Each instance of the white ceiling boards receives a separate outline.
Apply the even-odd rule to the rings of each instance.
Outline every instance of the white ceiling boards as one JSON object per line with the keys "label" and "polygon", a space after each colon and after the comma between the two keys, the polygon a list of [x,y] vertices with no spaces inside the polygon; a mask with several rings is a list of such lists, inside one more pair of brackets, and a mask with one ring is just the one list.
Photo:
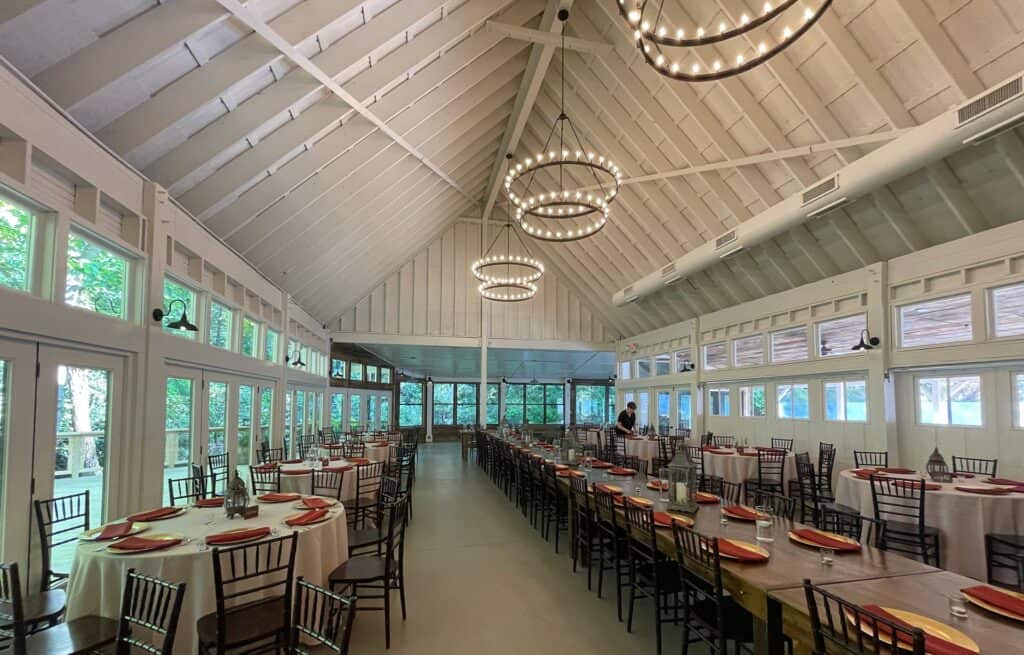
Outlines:
{"label": "white ceiling boards", "polygon": [[[451,260],[468,266],[480,253],[480,218],[504,221],[505,199],[495,188],[507,149],[519,158],[539,149],[559,109],[561,66],[557,55],[558,7],[571,4],[564,100],[583,138],[623,169],[623,186],[606,228],[589,239],[570,244],[536,244],[535,253],[549,267],[545,282],[572,299],[574,315],[550,324],[570,327],[574,340],[600,342],[653,329],[1020,219],[1024,205],[1024,142],[1019,128],[936,160],[909,166],[835,207],[680,276],[670,265],[697,249],[739,227],[855,162],[1024,70],[1024,4],[1016,0],[842,0],[783,54],[745,74],[718,82],[690,84],[663,78],[642,61],[613,0],[451,0],[163,0],[27,0],[0,9],[0,54],[100,140],[155,181],[332,330],[368,298],[453,229],[465,250]],[[704,26],[730,21],[760,5],[752,0],[674,1],[674,14]],[[653,273],[673,282],[624,307],[613,305],[612,296]],[[470,288],[452,291],[451,305],[468,307]],[[472,334],[456,328],[467,318],[454,313],[451,334]]]}

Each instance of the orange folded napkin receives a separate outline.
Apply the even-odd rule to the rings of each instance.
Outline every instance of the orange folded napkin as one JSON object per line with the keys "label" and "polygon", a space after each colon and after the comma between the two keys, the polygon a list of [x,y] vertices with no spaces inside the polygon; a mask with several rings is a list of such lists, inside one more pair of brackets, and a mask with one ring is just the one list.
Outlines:
{"label": "orange folded napkin", "polygon": [[353,470],[354,467],[350,465],[342,465],[340,466],[329,466],[324,468],[323,470],[329,472],[344,472]]}
{"label": "orange folded napkin", "polygon": [[293,493],[282,493],[270,492],[262,495],[257,496],[257,500],[270,503],[275,503],[286,502],[299,499],[301,494]]}
{"label": "orange folded napkin", "polygon": [[[922,482],[917,480],[896,480],[893,485],[902,488],[915,488],[920,489],[922,486]],[[923,485],[925,491],[932,491],[941,490],[941,484],[926,482]]]}
{"label": "orange folded napkin", "polygon": [[[925,632],[925,650],[930,655],[977,655],[974,651],[967,649],[945,640],[929,634]],[[862,608],[903,628],[912,629],[912,626],[876,605],[870,603]],[[891,632],[886,626],[877,625],[879,634],[885,634]]]}
{"label": "orange folded napkin", "polygon": [[328,514],[328,510],[324,509],[316,509],[305,512],[294,518],[286,520],[286,524],[290,526],[300,526],[315,523]]}
{"label": "orange folded napkin", "polygon": [[128,535],[131,531],[133,527],[133,523],[129,521],[126,522],[112,523],[105,526],[97,538],[99,540],[107,540],[116,539]]}
{"label": "orange folded napkin", "polygon": [[636,474],[636,470],[630,468],[620,467],[614,467],[609,470],[609,474],[613,475],[622,476],[631,476]]}
{"label": "orange folded napkin", "polygon": [[216,497],[215,498],[201,499],[197,499],[195,502],[195,506],[203,508],[212,508],[219,507],[223,506],[224,502],[224,497]]}
{"label": "orange folded napkin", "polygon": [[952,473],[953,477],[968,479],[976,477],[975,474],[971,473],[966,473],[959,472],[955,473]]}
{"label": "orange folded napkin", "polygon": [[665,490],[669,489],[669,481],[662,481],[654,480],[647,483],[647,488],[654,490]]}
{"label": "orange folded napkin", "polygon": [[594,485],[595,488],[604,492],[609,493],[616,495],[621,495],[623,491],[609,488],[607,485],[601,484],[599,483]]}
{"label": "orange folded napkin", "polygon": [[593,460],[592,464],[592,468],[597,469],[605,469],[612,468],[613,464],[599,460]]}
{"label": "orange folded napkin", "polygon": [[585,474],[583,472],[572,470],[558,470],[555,474],[559,477],[585,477]]}
{"label": "orange folded napkin", "polygon": [[283,470],[281,472],[282,475],[307,475],[311,473],[311,469],[307,468],[295,468],[297,469]]}
{"label": "orange folded napkin", "polygon": [[762,554],[749,550],[726,539],[722,538],[717,538],[719,553],[743,562],[749,562],[754,563],[767,561],[768,557]]}
{"label": "orange folded napkin", "polygon": [[853,470],[853,475],[858,478],[864,480],[870,480],[872,476],[882,478],[888,477],[887,474],[874,471],[875,470]]}
{"label": "orange folded napkin", "polygon": [[208,545],[228,544],[243,541],[260,538],[269,535],[272,530],[268,527],[260,527],[243,530],[234,530],[207,536],[204,542]]}
{"label": "orange folded napkin", "polygon": [[758,515],[756,511],[741,505],[726,506],[723,511],[730,516],[737,518],[749,520],[755,520]]}
{"label": "orange folded napkin", "polygon": [[1024,482],[1005,478],[989,478],[981,481],[990,484],[1000,485],[1015,486],[1024,486]]}
{"label": "orange folded napkin", "polygon": [[822,547],[832,549],[839,552],[859,552],[861,548],[860,544],[851,543],[841,540],[811,529],[795,529],[791,531],[800,538],[814,543]]}
{"label": "orange folded napkin", "polygon": [[157,520],[171,516],[178,513],[182,510],[177,507],[163,507],[134,514],[127,517],[127,521],[146,521]]}
{"label": "orange folded napkin", "polygon": [[324,499],[316,497],[306,497],[301,501],[303,506],[310,509],[319,509],[331,507],[332,503]]}
{"label": "orange folded napkin", "polygon": [[987,488],[964,486],[957,485],[954,488],[959,491],[983,495],[1008,495],[1012,490],[997,487]]}
{"label": "orange folded napkin", "polygon": [[1003,610],[1024,618],[1024,599],[1022,599],[990,586],[984,585],[978,585],[978,586],[962,589],[961,592],[966,595]]}
{"label": "orange folded napkin", "polygon": [[554,468],[555,468],[556,471],[568,470],[569,466],[564,464],[555,464]]}
{"label": "orange folded napkin", "polygon": [[129,537],[108,546],[111,549],[125,551],[142,551],[157,550],[170,547],[181,543],[182,539],[170,539],[166,540],[158,539],[151,539],[140,537]]}
{"label": "orange folded napkin", "polygon": [[348,458],[348,461],[358,466],[361,465],[365,465],[370,463],[370,459],[359,457]]}
{"label": "orange folded napkin", "polygon": [[713,504],[718,503],[720,499],[717,495],[705,492],[697,492],[695,495],[695,499],[697,503],[702,504]]}
{"label": "orange folded napkin", "polygon": [[905,474],[916,473],[915,469],[908,468],[904,467],[881,467],[876,470],[881,472],[895,474]]}

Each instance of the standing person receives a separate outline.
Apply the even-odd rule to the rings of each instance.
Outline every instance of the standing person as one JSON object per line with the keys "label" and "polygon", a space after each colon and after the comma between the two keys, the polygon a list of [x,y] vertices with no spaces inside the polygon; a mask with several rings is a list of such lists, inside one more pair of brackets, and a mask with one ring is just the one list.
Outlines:
{"label": "standing person", "polygon": [[635,434],[636,412],[636,402],[630,401],[622,412],[618,415],[617,422],[615,427],[616,433],[620,435]]}

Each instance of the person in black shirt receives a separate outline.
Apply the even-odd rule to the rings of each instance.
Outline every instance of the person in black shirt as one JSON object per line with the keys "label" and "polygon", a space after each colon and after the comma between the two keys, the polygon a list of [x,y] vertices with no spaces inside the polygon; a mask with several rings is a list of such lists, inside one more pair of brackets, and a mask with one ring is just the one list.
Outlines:
{"label": "person in black shirt", "polygon": [[636,413],[636,403],[630,401],[622,412],[618,416],[615,428],[617,433],[622,435],[635,433]]}

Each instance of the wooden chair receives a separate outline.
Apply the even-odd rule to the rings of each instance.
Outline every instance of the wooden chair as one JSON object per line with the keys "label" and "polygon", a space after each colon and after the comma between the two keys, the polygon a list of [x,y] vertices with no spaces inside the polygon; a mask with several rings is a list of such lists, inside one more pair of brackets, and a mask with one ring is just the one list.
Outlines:
{"label": "wooden chair", "polygon": [[351,506],[351,514],[349,518],[349,525],[355,528],[365,528],[367,519],[376,508],[377,498],[377,492],[383,472],[384,462],[374,462],[366,464],[355,466],[356,482],[355,499],[345,499]]}
{"label": "wooden chair", "polygon": [[[331,572],[328,577],[331,590],[350,590],[349,594],[361,599],[357,611],[383,611],[385,622],[385,646],[390,649],[390,614],[391,592],[397,590],[399,594],[403,621],[407,617],[405,590],[404,565],[404,547],[408,498],[402,497],[387,508],[387,535],[382,556],[367,555],[351,558]],[[381,606],[367,606],[362,603],[368,599],[383,601]],[[381,593],[370,595],[359,592],[360,588]]]}
{"label": "wooden chair", "polygon": [[569,530],[569,502],[567,494],[563,492],[557,478],[554,464],[544,464],[542,468],[543,482],[544,504],[542,516],[542,535],[546,542],[550,540],[552,526],[554,530],[554,543],[556,555],[559,551],[560,541],[560,532]]}
{"label": "wooden chair", "polygon": [[628,455],[623,458],[623,466],[626,468],[630,468],[638,472],[636,474],[644,480],[648,472],[648,461],[640,459],[639,456],[631,455],[633,456]]}
{"label": "wooden chair", "polygon": [[838,510],[830,506],[822,506],[816,526],[817,528],[854,539],[862,543],[870,543],[873,534],[877,535],[881,525],[879,521],[859,514],[855,512],[852,513]]}
{"label": "wooden chair", "polygon": [[835,496],[832,485],[832,480],[836,454],[836,449],[833,443],[820,442],[817,470],[818,487],[817,491],[820,500],[824,502],[834,502]]}
{"label": "wooden chair", "polygon": [[963,457],[953,456],[953,473],[967,473],[980,476],[995,477],[996,475],[998,459],[987,459]]}
{"label": "wooden chair", "polygon": [[311,434],[307,434],[299,437],[297,444],[297,454],[299,459],[305,459],[310,450],[318,446],[317,436]]}
{"label": "wooden chair", "polygon": [[200,481],[203,496],[206,497],[207,491],[207,482],[204,470],[201,464],[190,463],[192,473],[192,477],[199,479]]}
{"label": "wooden chair", "polygon": [[939,530],[924,524],[926,491],[924,484],[916,485],[905,484],[905,482],[872,475],[870,479],[874,512],[874,516],[881,522],[881,529],[876,536],[876,547],[919,557],[927,564],[940,567],[941,558],[939,538]]}
{"label": "wooden chair", "polygon": [[340,655],[349,653],[349,645],[357,604],[356,597],[344,597],[306,581],[300,576],[296,581],[295,599],[292,617],[292,630],[287,652],[296,655],[306,655],[310,651],[300,642],[304,638],[313,640],[330,652]]}
{"label": "wooden chair", "polygon": [[257,496],[268,493],[279,493],[281,489],[281,474],[279,466],[265,466],[254,466],[250,467],[251,486],[253,491],[253,495]]}
{"label": "wooden chair", "polygon": [[[20,579],[17,562],[0,564],[0,641],[9,641],[15,655],[52,655],[56,653],[68,653],[87,652],[113,642],[118,632],[118,621],[97,616],[85,616],[69,622],[50,624],[48,619],[36,616],[39,607],[31,607],[35,601],[30,600],[26,603],[22,596]],[[48,624],[41,632],[38,628],[44,622]]]}
{"label": "wooden chair", "polygon": [[90,496],[88,490],[83,492],[50,499],[34,501],[35,516],[41,547],[41,569],[42,573],[40,591],[46,591],[66,584],[69,573],[54,571],[52,567],[52,553],[53,549],[65,544],[77,542],[79,534],[90,529]]}
{"label": "wooden chair", "polygon": [[854,450],[854,460],[856,468],[873,467],[888,467],[889,455],[887,451],[858,451]]}
{"label": "wooden chair", "polygon": [[593,493],[595,507],[596,525],[599,535],[600,545],[597,573],[598,579],[597,597],[602,598],[604,583],[604,573],[608,570],[614,571],[613,582],[615,586],[617,614],[618,621],[623,622],[622,607],[622,590],[630,585],[628,562],[628,540],[624,526],[620,524],[614,494],[595,487]]}
{"label": "wooden chair", "polygon": [[790,496],[799,499],[799,522],[804,523],[811,523],[817,525],[817,520],[821,510],[819,501],[817,476],[811,463],[809,453],[797,453],[795,457],[795,464],[797,471],[797,479],[792,481],[790,487]]}
{"label": "wooden chair", "polygon": [[630,589],[628,605],[627,632],[632,632],[635,604],[638,596],[652,599],[654,603],[654,626],[656,634],[656,653],[662,655],[662,623],[678,623],[683,607],[679,594],[682,590],[679,567],[674,562],[658,549],[653,516],[653,508],[635,505],[627,499],[623,506],[628,542],[629,575]]}
{"label": "wooden chair", "polygon": [[[1005,534],[985,534],[985,543],[987,580],[991,584],[1002,586],[1020,592],[1024,592],[1024,536]],[[997,575],[1000,570],[1009,571],[1007,575],[1003,576]]]}
{"label": "wooden chair", "polygon": [[784,476],[787,453],[769,450],[762,450],[757,453],[757,467],[758,473],[757,478],[745,480],[746,496],[750,496],[756,491],[784,494]]}
{"label": "wooden chair", "polygon": [[689,644],[703,642],[715,655],[728,655],[728,642],[735,642],[735,652],[740,652],[738,643],[749,643],[753,641],[753,620],[751,615],[724,592],[719,551],[717,539],[707,537],[674,522],[672,527],[676,554],[675,561],[682,587],[683,653],[688,653]]}
{"label": "wooden chair", "polygon": [[208,456],[208,474],[210,483],[209,492],[210,496],[224,495],[217,489],[226,490],[229,477],[230,459],[228,452],[223,454],[211,455]]}
{"label": "wooden chair", "polygon": [[771,440],[771,447],[774,449],[779,449],[787,451],[793,451],[794,439],[790,438],[783,438],[773,437]]}
{"label": "wooden chair", "polygon": [[186,505],[193,501],[204,498],[202,478],[191,477],[168,479],[168,489],[170,505],[175,506],[181,501],[185,501]]}
{"label": "wooden chair", "polygon": [[214,548],[212,554],[216,611],[200,618],[196,623],[201,652],[212,652],[223,655],[229,650],[244,649],[254,651],[256,646],[285,648],[289,642],[291,631],[290,618],[296,547],[298,532],[254,543],[225,548]]}
{"label": "wooden chair", "polygon": [[342,489],[345,471],[340,469],[338,470],[313,470],[311,477],[311,489],[310,494],[316,496],[322,496],[335,499],[341,502]]}
{"label": "wooden chair", "polygon": [[114,650],[115,655],[129,655],[140,650],[155,655],[172,655],[176,633],[186,586],[186,583],[172,584],[157,578],[136,573],[134,569],[129,569],[126,578]]}
{"label": "wooden chair", "polygon": [[592,582],[595,558],[599,553],[601,546],[597,530],[594,504],[588,491],[588,480],[583,477],[569,477],[569,491],[570,513],[572,518],[570,539],[572,546],[573,573],[577,572],[577,567],[580,562],[587,567],[587,589],[592,591]]}
{"label": "wooden chair", "polygon": [[816,655],[864,655],[890,652],[893,638],[904,646],[899,652],[913,655],[925,655],[925,641],[923,631],[919,628],[908,629],[849,602],[805,580],[804,587],[814,643],[813,650]]}

